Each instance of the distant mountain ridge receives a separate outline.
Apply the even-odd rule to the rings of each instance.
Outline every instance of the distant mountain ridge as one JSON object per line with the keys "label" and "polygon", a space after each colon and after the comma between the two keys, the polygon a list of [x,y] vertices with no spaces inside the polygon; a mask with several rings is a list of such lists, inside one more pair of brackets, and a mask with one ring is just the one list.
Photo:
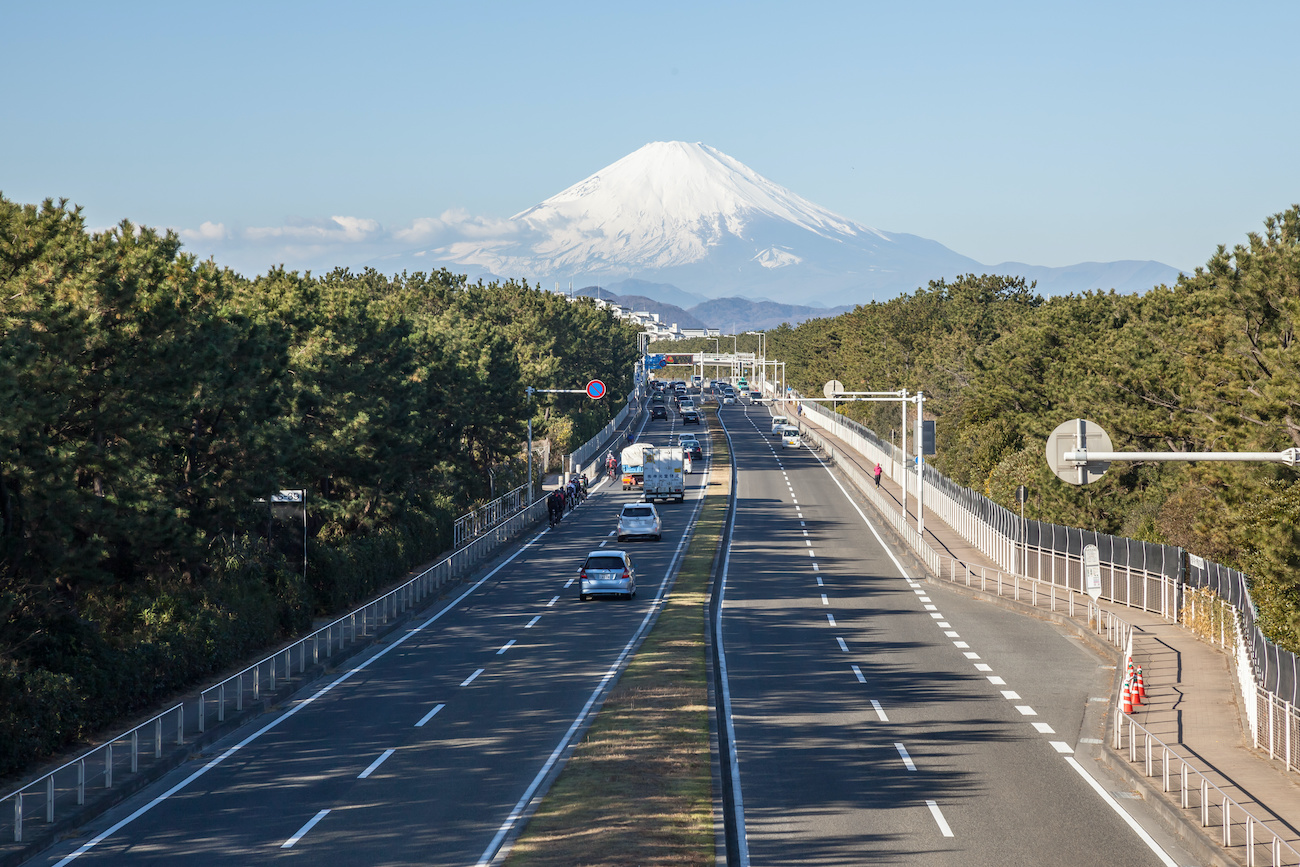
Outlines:
{"label": "distant mountain ridge", "polygon": [[[751,330],[766,330],[786,323],[796,325],[809,319],[834,316],[852,309],[851,307],[823,308],[784,304],[768,300],[753,300],[740,297],[709,299],[687,309],[643,295],[620,295],[602,287],[591,286],[578,290],[576,294],[604,299],[633,310],[659,314],[661,322],[667,325],[676,324],[683,329],[719,328],[725,333],[740,333]],[[652,292],[661,287],[656,284],[641,284]],[[662,287],[671,290],[677,287]]]}
{"label": "distant mountain ridge", "polygon": [[[552,197],[515,215],[498,230],[383,260],[379,267],[424,270],[439,266],[476,276],[501,275],[549,285],[555,281],[611,286],[632,281],[670,286],[688,298],[660,298],[687,309],[690,298],[763,297],[815,307],[829,307],[887,300],[927,285],[931,280],[971,273],[1004,273],[1038,281],[1038,292],[1049,295],[1096,289],[1135,292],[1177,280],[1178,270],[1157,262],[1082,263],[1062,268],[1005,263],[993,269],[929,239],[906,233],[885,232],[835,214],[774,183],[728,155],[701,143],[652,142]],[[625,294],[652,295],[628,286]]]}

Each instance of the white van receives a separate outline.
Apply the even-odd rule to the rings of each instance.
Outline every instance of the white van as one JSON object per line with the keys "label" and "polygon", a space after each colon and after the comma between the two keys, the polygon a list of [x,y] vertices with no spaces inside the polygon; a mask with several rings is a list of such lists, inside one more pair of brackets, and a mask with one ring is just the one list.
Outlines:
{"label": "white van", "polygon": [[771,434],[774,436],[779,436],[782,430],[782,428],[788,424],[788,419],[786,416],[778,415],[772,418]]}

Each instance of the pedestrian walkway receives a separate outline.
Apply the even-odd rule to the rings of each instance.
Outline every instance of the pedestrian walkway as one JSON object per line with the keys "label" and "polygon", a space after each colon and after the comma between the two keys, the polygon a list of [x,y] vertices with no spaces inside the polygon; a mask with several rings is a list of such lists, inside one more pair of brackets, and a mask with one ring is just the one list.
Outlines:
{"label": "pedestrian walkway", "polygon": [[[1104,603],[1101,607],[1134,626],[1134,661],[1143,666],[1148,701],[1134,711],[1132,718],[1204,775],[1227,796],[1266,825],[1292,847],[1300,851],[1300,777],[1252,747],[1230,656],[1201,640],[1180,625],[1139,609]],[[951,558],[981,574],[998,573],[999,567],[935,515],[926,513],[924,540],[942,557]],[[875,465],[826,429],[815,426],[816,435],[833,448],[836,462],[850,463],[863,478],[870,478]],[[886,477],[878,485],[887,502],[900,512],[904,509],[901,486]],[[1244,834],[1237,833],[1231,854],[1244,858]],[[909,522],[915,523],[916,496],[913,490],[907,500]],[[1155,777],[1148,781],[1158,791],[1163,787],[1159,760],[1155,761]],[[1177,780],[1173,792],[1167,796],[1173,804],[1178,805]],[[1209,828],[1213,837],[1221,837],[1216,828]],[[1128,760],[1127,745],[1119,759]],[[1078,620],[1087,617],[1081,605]],[[1194,819],[1199,810],[1185,813]]]}

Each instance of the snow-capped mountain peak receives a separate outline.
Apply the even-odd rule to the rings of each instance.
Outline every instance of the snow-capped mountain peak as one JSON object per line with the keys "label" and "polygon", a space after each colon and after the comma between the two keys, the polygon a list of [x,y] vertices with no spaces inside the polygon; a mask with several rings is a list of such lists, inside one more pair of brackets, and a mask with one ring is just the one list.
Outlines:
{"label": "snow-capped mountain peak", "polygon": [[[415,270],[443,266],[480,276],[519,278],[548,285],[553,281],[604,285],[631,278],[666,284],[706,297],[765,296],[791,303],[832,305],[859,303],[917,289],[933,279],[988,269],[932,240],[870,228],[812,203],[704,143],[651,142],[561,192],[507,220],[486,223],[447,245],[388,258],[386,268],[407,260]],[[1074,275],[1067,291],[1091,287],[1103,272]],[[1046,281],[1062,269],[1038,269]]]}
{"label": "snow-capped mountain peak", "polygon": [[728,155],[701,143],[654,141],[556,195],[512,218],[549,234],[564,226],[548,245],[553,252],[586,248],[588,253],[614,253],[597,249],[612,243],[620,248],[621,259],[639,249],[650,256],[643,264],[659,268],[697,261],[726,234],[744,238],[747,224],[760,217],[786,222],[824,236],[840,234],[852,236],[870,230],[816,205],[764,177]]}

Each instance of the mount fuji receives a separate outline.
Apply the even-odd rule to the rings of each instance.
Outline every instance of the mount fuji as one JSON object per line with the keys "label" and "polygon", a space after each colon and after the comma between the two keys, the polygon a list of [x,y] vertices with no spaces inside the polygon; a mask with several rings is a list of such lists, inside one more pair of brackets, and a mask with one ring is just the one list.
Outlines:
{"label": "mount fuji", "polygon": [[520,278],[546,286],[555,281],[580,286],[636,281],[639,285],[668,284],[690,295],[712,298],[740,296],[826,307],[881,301],[926,285],[930,280],[972,273],[1019,274],[1038,281],[1038,292],[1055,295],[1095,288],[1138,292],[1177,278],[1178,270],[1155,262],[1086,263],[1061,269],[1010,263],[990,268],[937,242],[909,234],[880,231],[835,214],[774,183],[728,155],[701,143],[652,142],[552,197],[517,214],[488,233],[371,262],[380,269],[445,267],[477,277]]}

